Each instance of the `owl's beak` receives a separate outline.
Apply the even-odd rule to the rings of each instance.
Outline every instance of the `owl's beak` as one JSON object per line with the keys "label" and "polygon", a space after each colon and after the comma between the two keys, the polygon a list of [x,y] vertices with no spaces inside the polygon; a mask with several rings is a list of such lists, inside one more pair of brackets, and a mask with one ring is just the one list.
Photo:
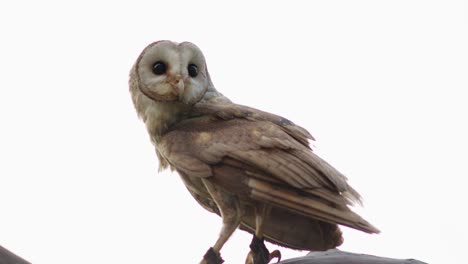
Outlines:
{"label": "owl's beak", "polygon": [[181,100],[184,92],[184,83],[182,79],[180,79],[174,86],[173,84],[174,90],[175,88],[176,93],[178,96],[179,100]]}
{"label": "owl's beak", "polygon": [[174,75],[176,76],[171,77],[173,76],[168,77],[170,78],[169,82],[171,85],[173,89],[173,93],[177,96],[179,100],[181,100],[184,92],[185,86],[182,76],[178,75]]}

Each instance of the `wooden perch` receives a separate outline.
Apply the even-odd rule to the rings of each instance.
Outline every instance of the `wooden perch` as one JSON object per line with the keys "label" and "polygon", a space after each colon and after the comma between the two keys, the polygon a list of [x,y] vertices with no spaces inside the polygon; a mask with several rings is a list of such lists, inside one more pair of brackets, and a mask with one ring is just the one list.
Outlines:
{"label": "wooden perch", "polygon": [[31,264],[31,263],[19,257],[1,246],[0,247],[0,264]]}
{"label": "wooden perch", "polygon": [[279,262],[282,264],[428,264],[426,263],[412,259],[397,259],[361,254],[347,252],[336,249],[332,249],[327,251],[321,252],[312,252],[307,255],[303,257],[284,260],[285,261]]}

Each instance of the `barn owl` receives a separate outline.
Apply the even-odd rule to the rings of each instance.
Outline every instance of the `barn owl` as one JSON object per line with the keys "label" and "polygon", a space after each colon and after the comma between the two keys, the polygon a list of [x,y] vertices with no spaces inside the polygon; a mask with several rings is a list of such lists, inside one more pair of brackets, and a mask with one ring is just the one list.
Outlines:
{"label": "barn owl", "polygon": [[368,233],[379,233],[378,229],[351,210],[349,206],[360,201],[360,195],[348,183],[343,175],[311,150],[308,141],[314,139],[308,131],[283,117],[234,103],[217,91],[210,78],[204,56],[197,46],[189,42],[177,43],[170,41],[158,41],[147,46],[137,59],[130,72],[129,86],[132,99],[138,115],[144,122],[154,145],[161,169],[170,168],[178,173],[189,192],[199,204],[207,210],[222,217],[222,227],[218,239],[205,253],[200,263],[223,263],[220,251],[233,232],[238,228],[254,234],[245,263],[266,264],[274,257],[281,258],[278,250],[270,253],[264,244],[265,240],[291,249],[318,251],[338,247],[343,241],[339,225],[344,225]]}

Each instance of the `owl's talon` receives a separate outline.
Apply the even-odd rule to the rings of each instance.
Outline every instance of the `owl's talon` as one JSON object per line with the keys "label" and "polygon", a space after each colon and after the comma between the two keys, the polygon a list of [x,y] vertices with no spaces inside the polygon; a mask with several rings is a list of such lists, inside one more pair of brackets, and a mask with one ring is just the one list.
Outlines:
{"label": "owl's talon", "polygon": [[281,260],[281,252],[279,250],[276,250],[272,251],[269,255],[269,261],[270,261],[276,258],[278,259],[276,263],[279,263]]}
{"label": "owl's talon", "polygon": [[224,261],[221,257],[220,253],[215,252],[213,248],[211,246],[207,251],[203,257],[203,261],[204,260],[206,264],[220,264],[224,262]]}

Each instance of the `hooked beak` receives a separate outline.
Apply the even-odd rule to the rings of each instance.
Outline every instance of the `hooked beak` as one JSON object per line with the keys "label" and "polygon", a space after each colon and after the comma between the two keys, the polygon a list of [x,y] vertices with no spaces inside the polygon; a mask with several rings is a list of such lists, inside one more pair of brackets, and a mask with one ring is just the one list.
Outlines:
{"label": "hooked beak", "polygon": [[170,83],[173,89],[173,91],[178,98],[180,100],[181,100],[184,92],[185,86],[182,76],[178,75],[177,75],[172,78],[169,83]]}
{"label": "hooked beak", "polygon": [[173,86],[174,90],[175,88],[176,93],[178,96],[179,100],[181,100],[184,92],[184,83],[182,79],[181,79],[174,85]]}

